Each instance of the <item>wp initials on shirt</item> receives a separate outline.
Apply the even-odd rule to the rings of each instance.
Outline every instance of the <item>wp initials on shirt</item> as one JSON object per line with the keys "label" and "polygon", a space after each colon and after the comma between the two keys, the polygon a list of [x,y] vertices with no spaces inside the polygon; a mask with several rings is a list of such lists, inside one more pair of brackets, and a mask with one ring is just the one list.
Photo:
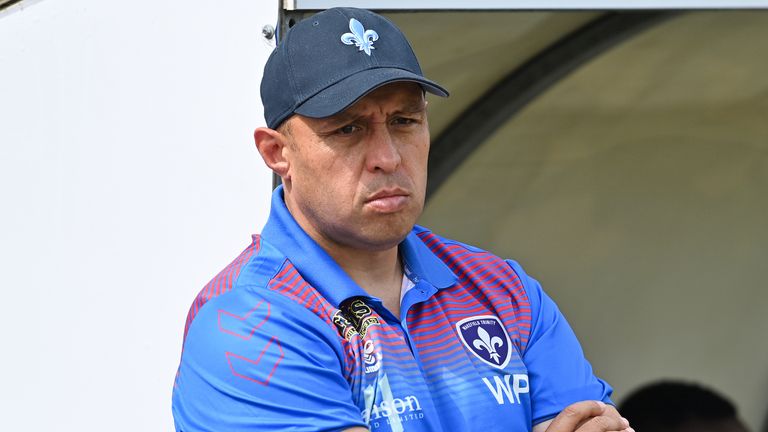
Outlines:
{"label": "wp initials on shirt", "polygon": [[529,393],[528,377],[527,374],[507,374],[502,377],[495,375],[493,376],[494,384],[487,378],[483,376],[482,380],[493,395],[499,405],[505,404],[505,397],[512,404],[521,403],[520,394]]}

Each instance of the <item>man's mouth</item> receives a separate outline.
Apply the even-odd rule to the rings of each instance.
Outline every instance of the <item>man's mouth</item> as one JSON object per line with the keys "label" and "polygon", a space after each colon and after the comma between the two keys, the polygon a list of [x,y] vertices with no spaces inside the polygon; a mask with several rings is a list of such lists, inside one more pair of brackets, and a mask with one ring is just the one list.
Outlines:
{"label": "man's mouth", "polygon": [[403,209],[406,205],[410,197],[410,193],[400,188],[394,188],[390,189],[384,189],[377,192],[366,199],[365,206],[369,207],[378,212],[385,213],[392,213]]}

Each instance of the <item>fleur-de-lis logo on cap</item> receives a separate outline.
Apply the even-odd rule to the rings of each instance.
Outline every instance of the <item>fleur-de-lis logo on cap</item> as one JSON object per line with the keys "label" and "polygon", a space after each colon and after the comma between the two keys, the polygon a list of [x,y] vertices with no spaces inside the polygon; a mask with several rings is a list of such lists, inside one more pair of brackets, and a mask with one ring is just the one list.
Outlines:
{"label": "fleur-de-lis logo on cap", "polygon": [[341,40],[344,44],[351,45],[356,45],[359,49],[359,51],[364,51],[367,55],[371,56],[371,50],[376,48],[372,45],[379,37],[377,32],[370,29],[366,30],[362,24],[358,20],[351,18],[349,23],[349,27],[352,33],[345,33],[341,36]]}
{"label": "fleur-de-lis logo on cap", "polygon": [[500,356],[495,348],[503,346],[503,340],[496,336],[491,338],[490,334],[486,330],[481,327],[478,327],[478,332],[479,339],[474,339],[473,342],[474,347],[479,350],[483,349],[487,351],[492,359],[498,364],[500,364]]}

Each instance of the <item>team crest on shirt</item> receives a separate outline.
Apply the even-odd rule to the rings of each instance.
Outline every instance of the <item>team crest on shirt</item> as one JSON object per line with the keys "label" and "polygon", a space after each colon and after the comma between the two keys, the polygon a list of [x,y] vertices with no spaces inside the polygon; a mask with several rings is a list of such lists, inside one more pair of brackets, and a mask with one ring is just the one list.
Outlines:
{"label": "team crest on shirt", "polygon": [[461,340],[470,352],[485,363],[499,369],[504,369],[509,363],[511,356],[511,342],[508,334],[503,324],[498,317],[491,315],[481,315],[463,319],[456,324],[456,330]]}

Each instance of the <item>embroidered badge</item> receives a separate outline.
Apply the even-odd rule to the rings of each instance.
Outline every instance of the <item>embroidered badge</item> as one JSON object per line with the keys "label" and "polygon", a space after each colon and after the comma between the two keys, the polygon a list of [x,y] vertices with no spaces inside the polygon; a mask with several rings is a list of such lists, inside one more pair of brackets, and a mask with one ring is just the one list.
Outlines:
{"label": "embroidered badge", "polygon": [[503,324],[498,317],[491,315],[483,315],[463,319],[456,324],[457,332],[465,346],[477,357],[485,363],[499,369],[504,369],[510,361],[511,345],[510,339]]}
{"label": "embroidered badge", "polygon": [[371,56],[371,50],[375,49],[372,42],[378,40],[379,36],[377,32],[370,29],[366,30],[362,24],[357,20],[351,17],[349,24],[349,26],[351,33],[344,33],[341,37],[341,41],[347,45],[356,45],[359,49],[359,51],[364,51],[367,55]]}
{"label": "embroidered badge", "polygon": [[359,334],[360,338],[364,338],[370,326],[375,325],[380,325],[379,319],[374,315],[372,310],[360,297],[353,297],[345,300],[340,306],[340,309],[335,312],[333,316],[333,322],[341,336],[349,341],[354,335]]}
{"label": "embroidered badge", "polygon": [[352,322],[348,320],[340,310],[336,310],[332,318],[332,320],[337,329],[339,333],[344,339],[349,340],[355,335],[358,335],[359,333],[352,323]]}
{"label": "embroidered badge", "polygon": [[365,337],[370,326],[375,325],[380,325],[380,322],[376,316],[373,316],[373,311],[364,301],[358,298],[352,298],[350,302],[343,302],[340,306],[359,333],[362,339]]}

